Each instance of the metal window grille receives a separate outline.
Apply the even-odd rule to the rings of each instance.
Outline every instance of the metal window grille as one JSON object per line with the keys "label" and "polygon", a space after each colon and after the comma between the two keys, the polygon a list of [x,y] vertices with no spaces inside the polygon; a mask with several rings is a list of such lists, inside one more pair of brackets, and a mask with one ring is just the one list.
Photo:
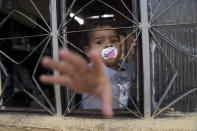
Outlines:
{"label": "metal window grille", "polygon": [[[91,15],[91,10],[98,10],[97,7],[101,8],[106,12],[110,10],[114,12],[121,21],[125,21],[129,24],[112,29],[119,30],[125,29],[127,33],[123,41],[127,41],[125,47],[126,52],[123,61],[130,63],[131,61],[130,53],[132,48],[128,44],[128,40],[131,35],[135,36],[134,42],[137,46],[136,60],[135,64],[137,69],[136,82],[136,101],[131,97],[129,98],[134,108],[134,110],[124,105],[127,114],[128,113],[140,118],[144,116],[145,118],[156,117],[168,111],[196,112],[197,105],[196,96],[197,85],[196,80],[197,76],[196,67],[196,55],[197,51],[196,46],[196,35],[197,15],[196,11],[197,1],[193,0],[117,0],[108,1],[104,0],[84,0],[83,2],[79,0],[68,1],[64,0],[50,0],[42,1],[47,8],[41,8],[38,1],[34,0],[21,1],[19,0],[9,0],[5,1],[1,0],[0,4],[2,15],[0,23],[1,35],[0,42],[0,66],[1,106],[1,110],[8,110],[7,106],[11,100],[25,94],[24,98],[32,99],[26,105],[30,106],[34,105],[33,111],[39,106],[38,110],[43,109],[52,115],[66,115],[73,112],[74,108],[79,108],[81,101],[74,105],[73,104],[76,93],[69,90],[63,90],[58,84],[53,87],[45,87],[38,79],[40,71],[44,70],[40,65],[40,61],[43,56],[48,54],[52,56],[54,60],[58,60],[58,50],[60,46],[67,48],[72,48],[76,51],[86,54],[75,41],[73,42],[69,40],[78,33],[92,31],[90,30],[72,30],[73,22],[78,15],[83,17],[88,10]],[[19,57],[17,53],[10,53],[8,46],[8,41],[14,43],[13,46],[16,49],[25,49],[25,55]],[[31,30],[32,35],[25,32],[17,35],[16,29],[20,31],[20,27],[16,28],[15,22],[18,21],[24,25],[29,26],[28,28],[21,26],[24,30]],[[28,74],[27,70],[21,68],[32,63],[29,68],[31,76],[31,81],[29,81],[29,77],[21,74]],[[13,73],[8,69],[11,62],[15,67],[12,69],[19,78],[9,75]],[[10,35],[6,35],[7,27],[11,26]],[[29,4],[23,9],[18,3]],[[54,94],[49,93],[47,89],[54,90]],[[70,13],[74,13],[74,17],[69,17]],[[54,75],[59,75],[59,72],[53,72]],[[11,81],[15,81],[14,85],[10,85]],[[38,42],[33,44],[28,42],[34,41]],[[9,87],[13,86],[19,86],[13,89]],[[117,103],[121,104],[118,100],[114,99]],[[45,72],[52,73],[52,72],[45,70]],[[33,12],[29,15],[28,11]],[[24,44],[20,46],[19,42]],[[120,113],[124,114],[124,110]],[[26,84],[19,84],[21,82]]]}

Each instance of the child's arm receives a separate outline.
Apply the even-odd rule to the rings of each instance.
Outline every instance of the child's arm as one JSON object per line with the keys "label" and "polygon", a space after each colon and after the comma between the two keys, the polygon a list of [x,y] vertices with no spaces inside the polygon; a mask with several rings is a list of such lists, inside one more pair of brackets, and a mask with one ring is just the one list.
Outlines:
{"label": "child's arm", "polygon": [[50,69],[52,70],[56,70],[60,72],[60,76],[47,75],[43,75],[40,77],[41,81],[42,81],[47,84],[59,84],[63,86],[65,86],[74,90],[79,93],[88,93],[92,95],[96,96],[101,100],[102,104],[102,111],[105,116],[110,117],[113,115],[112,108],[112,101],[111,84],[109,80],[104,71],[102,60],[96,50],[91,50],[90,54],[90,58],[92,62],[92,66],[88,66],[88,63],[80,56],[76,54],[65,49],[62,49],[59,51],[60,61],[54,61],[49,57],[45,57],[42,59],[42,63],[45,67]]}

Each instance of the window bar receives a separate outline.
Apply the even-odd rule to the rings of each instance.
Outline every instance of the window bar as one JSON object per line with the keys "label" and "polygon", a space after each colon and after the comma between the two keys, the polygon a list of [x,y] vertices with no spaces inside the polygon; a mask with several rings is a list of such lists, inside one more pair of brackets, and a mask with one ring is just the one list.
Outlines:
{"label": "window bar", "polygon": [[45,50],[46,50],[46,48],[48,45],[51,39],[51,36],[50,36],[47,41],[47,42],[44,47],[42,51],[41,52],[40,56],[37,62],[32,75],[32,79],[36,85],[44,99],[45,101],[46,99],[47,104],[50,106],[53,111],[54,112],[55,112],[55,108],[54,107],[46,95],[37,81],[35,77],[36,72],[39,64],[43,55]]}
{"label": "window bar", "polygon": [[74,20],[74,17],[82,11],[83,11],[84,7],[85,8],[93,2],[96,0],[91,0],[91,1],[87,3],[87,4],[82,7],[81,8],[81,9],[77,11],[74,15],[74,16],[69,19],[68,20],[66,23],[58,28],[58,31],[61,31],[73,18]]}
{"label": "window bar", "polygon": [[164,51],[160,45],[158,40],[152,31],[150,29],[150,34],[152,35],[158,46],[157,46],[161,51],[169,62],[170,63],[170,67],[172,68],[174,73],[172,78],[171,78],[170,82],[166,87],[165,91],[164,92],[161,96],[154,112],[153,113],[153,118],[154,116],[157,112],[157,111],[162,103],[167,94],[172,86],[172,85],[174,82],[178,74],[177,71],[171,61],[168,56]]}
{"label": "window bar", "polygon": [[[134,41],[134,43],[130,48],[124,59],[122,64],[120,66],[118,70],[118,73],[123,66],[123,62],[124,64],[131,51],[134,47],[136,45],[136,41],[137,41],[139,36],[141,32],[141,30],[138,31],[140,32],[138,32]],[[136,30],[131,33],[123,40],[120,42],[124,41],[134,33],[139,30],[138,29],[138,27]]]}
{"label": "window bar", "polygon": [[[61,22],[58,28],[65,24],[66,24],[66,19],[70,12],[76,1],[76,0],[73,1],[71,7],[70,6],[67,12],[66,9],[67,11],[66,4],[67,0],[60,0],[60,10],[61,8],[60,13],[61,13],[60,16]],[[63,90],[62,88],[62,92],[67,95],[62,95],[66,97],[63,97],[63,98],[67,106],[70,100],[69,94],[69,90],[68,88],[64,88]],[[67,48],[67,34],[62,34],[63,43],[60,38],[61,37],[58,37],[60,41],[61,42],[63,47],[66,48]],[[62,30],[63,32],[67,32],[67,26],[65,26]]]}
{"label": "window bar", "polygon": [[170,45],[181,52],[189,56],[196,57],[195,55],[189,52],[185,49],[181,47],[178,46],[177,43],[170,39],[166,36],[156,29],[151,27],[151,29],[152,29],[160,35],[163,40],[167,41],[169,45]]}
{"label": "window bar", "polygon": [[96,31],[105,30],[114,30],[127,29],[139,28],[139,26],[129,26],[127,27],[122,27],[110,28],[96,29],[92,29],[80,30],[76,30],[64,32],[60,32],[60,34],[69,34],[73,33],[86,32]]}
{"label": "window bar", "polygon": [[147,0],[140,0],[140,4],[141,18],[141,24],[140,24],[142,31],[142,43],[143,67],[143,78],[144,102],[144,117],[149,119],[150,117],[151,119],[151,89],[150,76],[151,78],[150,69],[150,57],[149,40],[149,29],[150,25],[148,21],[148,15],[147,4]]}
{"label": "window bar", "polygon": [[121,105],[127,110],[137,117],[137,118],[141,118],[141,114],[137,114],[139,113],[132,110],[125,105],[119,102],[119,101],[114,98],[112,98],[113,100],[114,101]]}
{"label": "window bar", "polygon": [[42,107],[52,115],[54,115],[54,113],[46,106],[39,100],[33,95],[28,91],[25,89],[21,90],[24,92],[35,101]]}
{"label": "window bar", "polygon": [[[67,23],[66,22],[66,18],[69,14],[69,13],[72,8],[70,10],[70,7],[68,12],[66,12],[66,0],[60,0],[60,4],[61,12],[60,10],[61,16],[62,25],[63,24]],[[67,47],[67,41],[66,43],[67,39],[67,34],[62,34],[63,38],[63,41],[65,45],[64,47]],[[67,27],[65,27],[61,30],[64,32],[67,32]]]}
{"label": "window bar", "polygon": [[185,23],[171,24],[161,24],[151,25],[151,27],[154,27],[152,28],[157,27],[167,27],[171,28],[171,26],[182,27],[197,27],[197,22],[193,22],[195,23]]}
{"label": "window bar", "polygon": [[[42,44],[43,46],[43,43],[50,37],[48,36],[42,40],[28,55],[22,60],[18,62],[12,58],[2,51],[0,49],[0,54],[2,55],[8,59],[12,62],[18,65],[19,65],[25,62]],[[35,36],[30,36],[18,37],[4,38],[0,39],[1,40],[11,39],[18,38],[26,38],[35,37],[39,35],[33,35]],[[39,36],[43,36],[45,35],[41,35]]]}
{"label": "window bar", "polygon": [[131,11],[127,6],[123,0],[121,0],[121,2],[127,10],[132,16],[138,24],[139,22],[135,16],[134,13],[131,12]]}
{"label": "window bar", "polygon": [[[51,34],[52,38],[52,48],[53,60],[57,61],[59,60],[58,53],[58,39],[57,34],[58,36],[57,23],[57,0],[50,0],[51,14],[51,22],[52,30]],[[55,93],[56,105],[56,114],[57,116],[61,116],[62,114],[61,96],[60,85],[56,84],[54,86]],[[59,72],[55,71],[54,70],[54,75],[57,76],[59,75]]]}
{"label": "window bar", "polygon": [[51,28],[49,26],[49,24],[48,24],[43,16],[35,4],[33,0],[30,0],[30,1],[36,10],[39,15],[42,19],[50,31],[51,31]]}
{"label": "window bar", "polygon": [[15,91],[14,93],[10,95],[7,99],[6,98],[0,106],[0,108],[1,108],[6,105],[8,101],[12,98],[14,97],[12,96],[16,95],[16,93]]}
{"label": "window bar", "polygon": [[177,5],[175,4],[181,0],[176,0],[176,1],[171,4],[171,5],[158,15],[155,19],[151,19],[150,22],[151,24],[155,21],[161,16],[165,13],[172,7],[175,5]]}
{"label": "window bar", "polygon": [[133,20],[122,13],[116,9],[114,8],[110,5],[106,3],[101,0],[96,0],[99,2],[105,5],[111,9],[115,11],[119,14],[121,15],[132,23],[136,25],[137,25],[139,24],[133,21]]}
{"label": "window bar", "polygon": [[[88,54],[84,51],[80,49],[72,43],[67,40],[67,43],[76,49],[80,52],[83,53],[83,54],[88,56]],[[62,39],[64,38],[60,35],[58,35],[60,39],[59,39],[63,47],[64,45],[65,47],[65,45],[61,39]]]}
{"label": "window bar", "polygon": [[16,9],[14,13],[17,13],[23,16],[36,25],[44,31],[48,33],[50,33],[50,31],[49,31],[39,24],[33,20],[23,13],[17,10]]}
{"label": "window bar", "polygon": [[61,12],[62,14],[61,15],[62,19],[61,17],[61,22],[58,28],[58,29],[62,27],[62,25],[65,25],[66,23],[66,21],[67,15],[68,17],[72,9],[76,2],[76,0],[73,0],[73,1],[69,8],[68,9],[67,11],[66,6],[66,2],[68,1],[64,0],[59,1],[61,2],[61,6],[60,4],[61,8]]}
{"label": "window bar", "polygon": [[[2,94],[2,87],[1,74],[1,67],[0,69],[0,94]],[[2,99],[0,99],[0,105],[2,105]]]}
{"label": "window bar", "polygon": [[153,12],[150,18],[149,22],[150,24],[150,22],[157,12],[164,0],[161,0],[154,11]]}
{"label": "window bar", "polygon": [[185,92],[179,96],[174,100],[169,103],[164,107],[159,110],[153,117],[155,118],[156,117],[167,109],[171,106],[173,105],[185,97],[192,93],[197,91],[197,88],[192,88],[194,89],[191,89],[186,92]]}
{"label": "window bar", "polygon": [[[90,95],[87,96],[79,102],[77,103],[72,107],[71,108],[69,107],[71,102],[71,100],[67,108],[66,109],[64,113],[63,116],[67,115],[72,112],[75,108],[80,105],[83,101],[85,101],[88,97],[90,97]],[[69,108],[70,108],[70,109]]]}
{"label": "window bar", "polygon": [[1,86],[0,100],[2,99],[3,95],[3,93],[5,90],[6,89],[9,78],[7,77],[9,77],[7,72],[2,62],[0,60],[0,71],[1,71],[0,75],[2,75],[3,72],[6,78],[3,84],[2,82],[2,78],[1,77],[1,82],[0,85],[1,83],[0,88]]}

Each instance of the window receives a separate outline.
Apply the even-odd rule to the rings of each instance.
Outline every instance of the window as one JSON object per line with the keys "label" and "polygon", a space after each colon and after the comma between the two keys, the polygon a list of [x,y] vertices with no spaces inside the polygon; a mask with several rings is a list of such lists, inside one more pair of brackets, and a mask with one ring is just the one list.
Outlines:
{"label": "window", "polygon": [[[156,117],[160,115],[166,115],[170,112],[178,111],[187,112],[196,112],[197,105],[196,96],[197,84],[195,80],[197,78],[196,65],[196,28],[197,22],[196,6],[197,4],[195,0],[188,1],[186,0],[123,0],[72,0],[65,1],[63,0],[40,0],[14,1],[8,0],[0,3],[0,33],[0,43],[1,91],[1,110],[49,112],[52,115],[88,115],[86,114],[98,115],[99,113],[95,107],[89,108],[84,108],[87,103],[91,101],[92,97],[82,94],[78,94],[66,88],[61,88],[57,85],[53,86],[47,86],[42,84],[39,80],[39,76],[43,73],[53,74],[54,73],[45,69],[40,65],[41,58],[45,55],[49,55],[58,61],[58,48],[62,47],[67,48],[87,58],[87,53],[84,49],[84,44],[88,44],[88,40],[84,39],[93,31],[113,31],[124,38],[120,40],[122,53],[121,59],[119,67],[115,72],[120,83],[118,94],[114,93],[113,103],[114,103],[115,116],[142,117]],[[104,26],[104,28],[92,28],[85,26],[88,22],[96,24],[99,20],[110,21],[117,26]],[[131,73],[127,73],[128,80],[126,81],[120,79],[123,75],[120,70],[126,65],[130,65],[129,69]],[[127,81],[130,85],[128,96],[124,94],[127,89],[120,91],[126,87]],[[100,47],[107,40],[104,38],[96,42]],[[111,38],[109,38],[112,44],[117,42],[116,38]],[[102,51],[104,52],[110,52],[111,47]],[[135,48],[135,55],[132,54]],[[117,89],[118,83],[115,83]],[[120,81],[124,81],[123,85]]]}

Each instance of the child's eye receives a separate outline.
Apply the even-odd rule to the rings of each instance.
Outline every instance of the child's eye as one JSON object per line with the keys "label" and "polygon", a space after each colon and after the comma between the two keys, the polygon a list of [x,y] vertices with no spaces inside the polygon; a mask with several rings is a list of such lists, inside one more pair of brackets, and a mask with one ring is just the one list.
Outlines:
{"label": "child's eye", "polygon": [[119,41],[117,40],[112,40],[111,43],[117,43]]}
{"label": "child's eye", "polygon": [[103,42],[101,41],[97,41],[96,44],[103,44]]}

